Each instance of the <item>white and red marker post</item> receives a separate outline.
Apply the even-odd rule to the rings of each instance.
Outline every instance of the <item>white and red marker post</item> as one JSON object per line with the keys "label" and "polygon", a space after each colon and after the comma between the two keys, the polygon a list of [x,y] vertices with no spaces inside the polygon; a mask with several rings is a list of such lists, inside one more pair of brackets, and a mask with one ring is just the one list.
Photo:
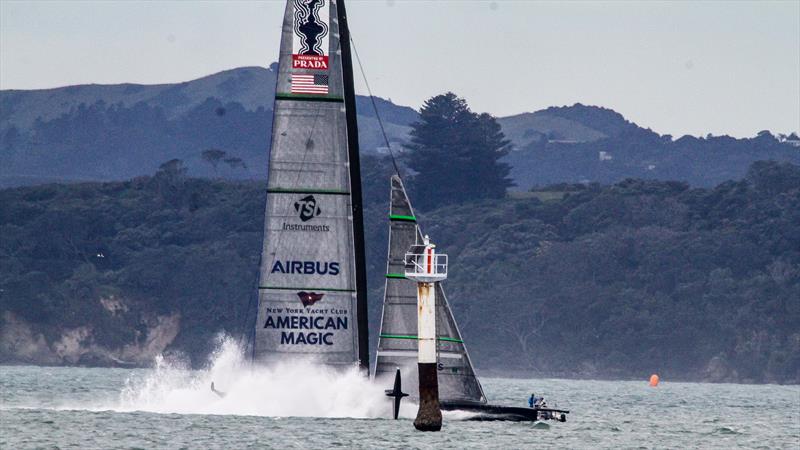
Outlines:
{"label": "white and red marker post", "polygon": [[405,277],[417,282],[418,316],[418,370],[420,403],[418,413],[414,423],[415,428],[422,431],[440,431],[442,423],[442,416],[439,400],[438,385],[436,339],[436,294],[435,283],[447,278],[447,254],[437,254],[434,244],[425,236],[422,245],[414,245],[405,256]]}

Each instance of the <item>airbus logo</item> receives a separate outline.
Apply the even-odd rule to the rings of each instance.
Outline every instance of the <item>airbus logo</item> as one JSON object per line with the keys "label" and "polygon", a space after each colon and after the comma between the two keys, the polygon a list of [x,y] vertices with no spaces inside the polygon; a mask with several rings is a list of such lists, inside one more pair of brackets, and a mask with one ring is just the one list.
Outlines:
{"label": "airbus logo", "polygon": [[271,273],[296,274],[307,275],[328,275],[337,276],[340,272],[340,262],[297,261],[290,261],[292,260],[282,261],[279,260],[274,262]]}

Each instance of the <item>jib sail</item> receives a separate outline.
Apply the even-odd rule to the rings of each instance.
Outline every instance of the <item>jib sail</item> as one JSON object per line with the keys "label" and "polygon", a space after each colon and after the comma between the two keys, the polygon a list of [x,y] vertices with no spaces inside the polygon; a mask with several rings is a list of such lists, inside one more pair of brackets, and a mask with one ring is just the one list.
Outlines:
{"label": "jib sail", "polygon": [[[398,176],[392,176],[391,183],[390,226],[388,259],[383,310],[375,370],[375,378],[393,377],[397,367],[401,369],[404,386],[414,398],[417,394],[417,296],[415,282],[404,278],[404,255],[412,245],[422,241],[420,230],[401,180]],[[439,394],[441,402],[466,402],[487,403],[481,386],[475,375],[469,356],[451,311],[441,284],[436,284],[437,351]]]}
{"label": "jib sail", "polygon": [[306,358],[325,365],[344,366],[357,364],[368,368],[368,349],[366,319],[366,284],[355,102],[346,16],[342,0],[288,0],[284,15],[270,152],[264,240],[261,260],[257,317],[253,353],[254,362],[265,364]]}

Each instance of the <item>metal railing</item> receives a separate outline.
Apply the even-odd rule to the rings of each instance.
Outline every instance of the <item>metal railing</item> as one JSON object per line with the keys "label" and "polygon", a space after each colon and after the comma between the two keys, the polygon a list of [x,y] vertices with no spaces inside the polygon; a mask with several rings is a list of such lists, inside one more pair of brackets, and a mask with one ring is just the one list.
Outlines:
{"label": "metal railing", "polygon": [[404,255],[405,273],[406,277],[424,277],[447,278],[448,256],[445,254],[441,254],[435,253],[431,255],[424,253],[415,253],[409,252]]}

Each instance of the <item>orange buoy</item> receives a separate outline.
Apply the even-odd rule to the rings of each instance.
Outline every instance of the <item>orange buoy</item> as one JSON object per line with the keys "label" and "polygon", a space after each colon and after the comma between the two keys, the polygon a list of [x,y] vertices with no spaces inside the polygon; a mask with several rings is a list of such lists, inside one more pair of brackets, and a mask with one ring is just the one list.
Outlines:
{"label": "orange buoy", "polygon": [[660,379],[658,375],[656,374],[652,374],[650,377],[649,381],[649,385],[652,387],[657,387],[659,383]]}

